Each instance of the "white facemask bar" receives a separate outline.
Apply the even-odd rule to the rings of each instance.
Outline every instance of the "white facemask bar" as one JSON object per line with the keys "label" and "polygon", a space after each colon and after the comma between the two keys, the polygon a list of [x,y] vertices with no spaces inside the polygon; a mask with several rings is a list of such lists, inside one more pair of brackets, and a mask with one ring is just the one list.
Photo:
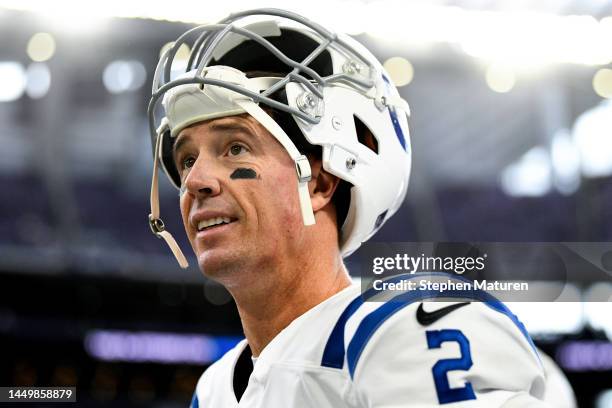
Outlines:
{"label": "white facemask bar", "polygon": [[[321,99],[321,88],[334,82],[344,82],[360,88],[369,89],[375,85],[373,78],[366,78],[355,75],[340,73],[322,77],[307,66],[322,52],[332,46],[342,50],[344,54],[352,55],[355,63],[367,67],[369,73],[373,73],[373,67],[366,57],[349,44],[321,26],[299,15],[282,10],[267,8],[261,8],[234,14],[217,24],[207,25],[194,28],[181,35],[174,44],[161,58],[156,69],[152,86],[153,93],[157,92],[165,85],[171,82],[171,65],[181,45],[185,44],[192,35],[199,33],[199,37],[195,40],[185,72],[196,68],[199,74],[208,65],[217,45],[221,43],[223,38],[230,33],[238,34],[256,42],[263,46],[274,56],[293,69],[277,87],[281,87],[289,80],[299,81]],[[301,62],[295,61],[288,57],[267,40],[256,33],[244,28],[233,25],[237,20],[251,16],[263,16],[280,17],[295,21],[309,28],[322,38],[321,45]],[[314,82],[302,76],[301,72],[307,74]],[[313,122],[312,118],[307,122],[318,123],[318,121]]]}

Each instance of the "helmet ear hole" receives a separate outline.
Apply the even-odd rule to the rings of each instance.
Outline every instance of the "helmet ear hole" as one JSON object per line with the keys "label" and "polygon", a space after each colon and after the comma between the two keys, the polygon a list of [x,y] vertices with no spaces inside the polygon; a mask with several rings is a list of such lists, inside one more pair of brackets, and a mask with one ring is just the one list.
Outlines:
{"label": "helmet ear hole", "polygon": [[332,201],[334,204],[336,212],[337,225],[339,234],[339,239],[343,238],[342,237],[342,230],[347,217],[350,205],[352,184],[344,180],[340,180],[335,192],[332,197]]}
{"label": "helmet ear hole", "polygon": [[378,141],[371,131],[357,116],[353,115],[357,136],[359,143],[367,147],[375,153],[378,154]]}

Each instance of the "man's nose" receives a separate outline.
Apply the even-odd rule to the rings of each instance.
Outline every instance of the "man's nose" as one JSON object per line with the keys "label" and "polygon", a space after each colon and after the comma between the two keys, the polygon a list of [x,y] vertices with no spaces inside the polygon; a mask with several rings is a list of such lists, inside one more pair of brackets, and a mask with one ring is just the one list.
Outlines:
{"label": "man's nose", "polygon": [[193,165],[184,181],[184,188],[190,193],[196,196],[206,197],[220,194],[221,188],[219,181],[219,170],[215,169],[214,162],[207,160],[200,156]]}

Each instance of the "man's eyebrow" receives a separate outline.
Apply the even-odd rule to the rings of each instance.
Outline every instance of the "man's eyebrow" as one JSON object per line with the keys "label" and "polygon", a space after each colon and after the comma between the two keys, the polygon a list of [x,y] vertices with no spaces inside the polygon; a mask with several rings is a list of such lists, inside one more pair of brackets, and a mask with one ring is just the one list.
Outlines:
{"label": "man's eyebrow", "polygon": [[[219,132],[240,132],[255,136],[257,134],[254,128],[250,125],[237,122],[219,122],[217,123],[212,123],[208,129],[213,130]],[[186,134],[177,136],[177,139],[173,146],[172,151],[172,155],[175,156],[178,151],[184,144],[188,143],[191,139],[191,135],[187,132]]]}
{"label": "man's eyebrow", "polygon": [[184,134],[186,135],[181,135],[177,136],[177,140],[174,144],[172,150],[172,155],[174,158],[176,154],[179,149],[185,144],[189,142],[191,138],[189,134]]}

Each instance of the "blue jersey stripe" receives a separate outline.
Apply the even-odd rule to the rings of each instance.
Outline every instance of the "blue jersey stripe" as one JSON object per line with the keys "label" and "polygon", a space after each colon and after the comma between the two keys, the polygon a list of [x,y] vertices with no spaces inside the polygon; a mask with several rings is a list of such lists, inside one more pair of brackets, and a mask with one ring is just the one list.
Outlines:
{"label": "blue jersey stripe", "polygon": [[190,408],[199,408],[199,402],[197,397],[197,393],[195,391],[194,393],[191,401]]}
{"label": "blue jersey stripe", "polygon": [[[378,293],[372,287],[365,292],[357,297],[348,305],[340,316],[329,337],[323,355],[321,365],[327,367],[342,369],[345,355],[344,339],[345,327],[347,322],[364,302]],[[393,282],[405,279],[405,275],[397,275],[385,281],[388,282]],[[412,274],[408,279],[413,278]]]}
{"label": "blue jersey stripe", "polygon": [[[353,378],[360,357],[365,347],[378,328],[388,319],[403,308],[416,301],[441,297],[438,291],[417,291],[400,294],[384,304],[364,318],[359,325],[346,351],[349,373]],[[524,326],[518,319],[503,303],[487,292],[480,290],[449,290],[445,292],[444,298],[471,299],[483,302],[490,308],[505,315],[517,326],[528,342],[539,361],[539,357],[533,342]],[[467,279],[442,273],[429,273],[428,276],[443,276],[452,279],[469,282]],[[425,274],[415,275],[398,275],[392,279],[396,281],[402,278],[408,280],[416,278],[423,278]]]}
{"label": "blue jersey stripe", "polygon": [[363,299],[361,294],[348,305],[340,316],[330,335],[323,354],[321,365],[327,367],[342,369],[343,367],[345,353],[344,340],[345,327],[348,320],[357,310],[363,303]]}
{"label": "blue jersey stripe", "polygon": [[[371,288],[357,297],[348,305],[340,316],[329,337],[324,350],[321,365],[327,367],[342,369],[345,355],[344,339],[345,327],[347,322],[360,307],[364,301],[376,295],[377,291]],[[389,278],[388,282],[397,281],[403,278],[405,275],[400,275]]]}
{"label": "blue jersey stripe", "polygon": [[369,340],[380,326],[389,318],[398,311],[407,306],[410,302],[404,303],[391,301],[386,303],[365,317],[360,324],[347,349],[347,357],[348,367],[351,378],[353,378],[356,367],[362,352]]}

